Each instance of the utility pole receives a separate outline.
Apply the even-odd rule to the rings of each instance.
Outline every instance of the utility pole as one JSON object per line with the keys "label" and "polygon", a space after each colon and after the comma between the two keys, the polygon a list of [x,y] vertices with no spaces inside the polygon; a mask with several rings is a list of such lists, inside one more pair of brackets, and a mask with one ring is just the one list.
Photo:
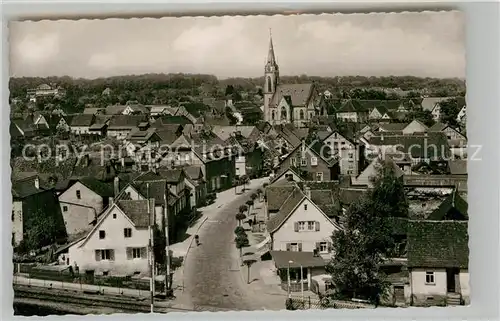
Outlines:
{"label": "utility pole", "polygon": [[169,230],[168,209],[168,198],[167,196],[169,192],[169,185],[167,181],[166,182],[166,188],[164,198],[165,205],[164,210],[165,233],[166,247],[165,245],[166,257],[166,266],[165,287],[165,294],[167,298],[168,291],[170,287],[170,261],[169,240]]}
{"label": "utility pole", "polygon": [[150,285],[150,297],[151,313],[154,313],[154,292],[155,292],[154,288],[155,282],[154,277],[155,279],[154,272],[154,231],[153,227],[154,221],[152,218],[150,205],[149,192],[149,183],[147,183],[147,209],[149,217],[149,238],[150,236],[149,245],[150,268],[150,278],[151,276]]}

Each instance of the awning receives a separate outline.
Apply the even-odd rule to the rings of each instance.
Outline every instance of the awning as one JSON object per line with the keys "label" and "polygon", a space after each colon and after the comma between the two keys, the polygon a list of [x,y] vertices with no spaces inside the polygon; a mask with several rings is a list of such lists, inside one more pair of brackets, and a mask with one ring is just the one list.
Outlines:
{"label": "awning", "polygon": [[313,252],[282,251],[269,251],[274,261],[277,268],[285,268],[292,267],[290,268],[310,267],[325,267],[325,262],[323,258],[319,256],[315,256]]}

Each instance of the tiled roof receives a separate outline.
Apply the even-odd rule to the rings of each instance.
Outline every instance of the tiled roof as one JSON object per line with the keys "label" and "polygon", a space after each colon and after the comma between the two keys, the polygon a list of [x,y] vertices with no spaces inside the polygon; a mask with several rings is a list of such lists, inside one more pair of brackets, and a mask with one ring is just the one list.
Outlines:
{"label": "tiled roof", "polygon": [[450,170],[450,174],[453,175],[467,175],[467,160],[451,160],[447,162]]}
{"label": "tiled roof", "polygon": [[140,123],[147,120],[147,117],[143,115],[113,115],[110,120],[109,127],[110,130],[117,129],[131,129],[138,126],[139,124]]}
{"label": "tiled roof", "polygon": [[176,127],[179,125],[168,124],[170,125],[165,125],[159,128],[154,128],[156,129],[156,133],[162,142],[162,143],[171,144],[179,137],[178,130],[180,128]]}
{"label": "tiled roof", "polygon": [[94,119],[94,115],[90,114],[80,114],[74,116],[71,121],[70,126],[74,127],[75,126],[91,126]]}
{"label": "tiled roof", "polygon": [[157,118],[155,124],[156,122],[160,122],[163,124],[179,124],[181,125],[192,124],[192,121],[188,118],[184,116],[178,116],[162,115],[161,117]]}
{"label": "tiled roof", "polygon": [[83,177],[85,178],[80,178],[79,181],[84,185],[99,195],[103,197],[112,197],[114,196],[114,192],[112,184],[105,183],[96,179],[92,177]]}
{"label": "tiled roof", "polygon": [[467,268],[469,261],[468,232],[468,226],[467,222],[461,221],[410,221],[408,227],[408,267],[435,268]]}
{"label": "tiled roof", "polygon": [[367,112],[367,108],[366,104],[359,101],[359,100],[347,99],[337,111],[337,113],[356,112]]}
{"label": "tiled roof", "polygon": [[296,207],[305,197],[302,191],[296,186],[294,190],[280,208],[277,214],[274,215],[267,223],[267,229],[269,233],[273,233],[276,230],[285,222],[288,217]]}
{"label": "tiled roof", "polygon": [[88,107],[83,110],[83,114],[90,115],[94,115],[101,111],[102,110],[106,110],[103,108],[98,108],[92,107]]}
{"label": "tiled roof", "polygon": [[265,191],[266,195],[267,203],[267,207],[269,211],[276,211],[280,209],[283,204],[288,198],[295,189],[296,187],[291,183],[287,182],[282,185],[271,185],[267,186]]}
{"label": "tiled roof", "polygon": [[449,97],[426,97],[422,99],[421,105],[424,110],[427,110],[432,111],[433,108],[441,101],[446,100],[451,98]]}
{"label": "tiled roof", "polygon": [[272,98],[271,105],[276,106],[279,104],[282,98],[288,96],[292,107],[299,106],[305,106],[310,98],[312,94],[314,88],[312,83],[308,83],[306,84],[281,84],[277,86],[276,91]]}
{"label": "tiled roof", "polygon": [[439,132],[444,130],[444,129],[449,126],[443,123],[437,122],[427,130],[430,132]]}
{"label": "tiled roof", "polygon": [[127,106],[123,105],[111,105],[106,107],[106,114],[109,115],[118,115],[122,114],[125,110]]}
{"label": "tiled roof", "polygon": [[187,177],[193,180],[203,178],[203,173],[202,175],[201,167],[192,165],[193,166],[188,166],[183,168],[184,172],[186,173]]}
{"label": "tiled roof", "polygon": [[311,189],[310,194],[311,192],[311,201],[315,203],[326,215],[330,217],[338,215],[340,210],[340,204],[338,200],[335,196],[335,190],[315,190]]}
{"label": "tiled roof", "polygon": [[16,198],[24,198],[44,191],[43,189],[37,188],[36,188],[35,184],[35,180],[38,176],[34,176],[29,178],[18,181],[13,181],[12,184],[12,196]]}
{"label": "tiled roof", "polygon": [[343,188],[342,187],[339,191],[339,196],[340,202],[344,205],[349,205],[353,203],[359,199],[364,195],[365,191],[365,190],[361,189]]}
{"label": "tiled roof", "polygon": [[148,200],[121,200],[116,203],[120,208],[134,224],[136,227],[143,228],[149,226],[153,216],[154,210],[154,200],[151,198],[149,206],[149,215],[148,212]]}
{"label": "tiled roof", "polygon": [[[380,132],[380,136],[373,136],[368,141],[369,145],[382,146],[399,146],[398,151],[405,153],[411,153],[413,157],[436,158],[446,158],[450,157],[451,153],[446,135],[441,132],[431,132],[433,133],[408,135],[391,136],[393,135],[387,136]],[[410,149],[413,146],[419,146],[418,148],[414,147]]]}
{"label": "tiled roof", "polygon": [[427,219],[430,220],[468,220],[468,203],[454,190],[440,205],[437,209],[430,214]]}
{"label": "tiled roof", "polygon": [[237,132],[240,132],[243,137],[248,138],[249,138],[255,129],[255,126],[217,126],[217,125],[212,127],[213,134],[214,133],[220,138],[225,141],[231,137],[231,135]]}
{"label": "tiled roof", "polygon": [[409,123],[379,123],[378,125],[379,129],[382,129],[383,131],[396,132],[401,131],[409,125]]}

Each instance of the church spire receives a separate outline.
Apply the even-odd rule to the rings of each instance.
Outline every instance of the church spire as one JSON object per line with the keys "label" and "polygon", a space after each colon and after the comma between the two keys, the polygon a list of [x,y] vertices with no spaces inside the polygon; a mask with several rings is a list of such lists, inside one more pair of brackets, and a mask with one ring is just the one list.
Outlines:
{"label": "church spire", "polygon": [[276,65],[276,63],[274,51],[272,39],[272,34],[271,29],[269,29],[270,35],[269,51],[268,52],[267,63],[271,65]]}

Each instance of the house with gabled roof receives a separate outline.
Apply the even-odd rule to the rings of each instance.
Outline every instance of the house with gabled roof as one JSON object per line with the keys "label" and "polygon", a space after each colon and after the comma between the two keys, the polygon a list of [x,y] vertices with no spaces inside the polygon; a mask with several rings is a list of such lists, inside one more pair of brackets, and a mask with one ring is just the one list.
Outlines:
{"label": "house with gabled roof", "polygon": [[185,183],[187,187],[191,189],[190,204],[192,208],[198,208],[205,203],[206,195],[206,184],[201,167],[197,166],[188,166],[183,168],[186,175],[185,179]]}
{"label": "house with gabled roof", "polygon": [[338,158],[330,154],[330,148],[319,141],[316,141],[308,145],[305,141],[293,149],[280,163],[276,171],[276,175],[279,176],[290,168],[294,168],[304,180],[323,181],[338,180],[340,169]]}
{"label": "house with gabled roof", "polygon": [[107,130],[107,137],[113,137],[117,139],[123,139],[135,129],[141,126],[148,126],[148,119],[146,115],[113,115],[110,120]]}
{"label": "house with gabled roof", "polygon": [[148,249],[151,234],[149,228],[155,222],[154,207],[154,199],[148,200],[119,200],[107,208],[91,231],[81,240],[68,247],[68,260],[71,265],[78,266],[80,273],[87,275],[120,276],[146,275],[149,271]]}
{"label": "house with gabled roof", "polygon": [[84,114],[77,114],[72,117],[70,125],[70,129],[71,133],[79,135],[86,134],[90,134],[90,128],[94,121],[95,117],[94,115]]}
{"label": "house with gabled roof", "polygon": [[283,262],[282,257],[285,256],[297,266],[303,268],[304,277],[307,281],[304,288],[308,289],[311,284],[311,279],[313,275],[324,273],[324,268],[326,264],[325,259],[331,258],[331,235],[336,231],[340,230],[340,226],[334,222],[313,202],[301,191],[299,187],[295,186],[293,191],[281,206],[278,212],[271,218],[267,221],[267,230],[270,236],[270,253],[278,270],[286,269],[288,262]]}
{"label": "house with gabled roof", "polygon": [[420,121],[416,119],[415,119],[404,127],[402,130],[403,134],[405,135],[417,133],[423,133],[427,131],[428,129],[428,127]]}
{"label": "house with gabled roof", "polygon": [[364,145],[355,138],[354,133],[347,131],[340,131],[334,128],[326,137],[321,140],[323,144],[326,144],[330,149],[330,155],[336,155],[339,160],[340,174],[352,176],[357,176],[361,167],[364,162]]}
{"label": "house with gabled roof", "polygon": [[36,132],[34,127],[30,121],[27,121],[23,119],[12,119],[11,118],[9,131],[12,138],[30,138],[34,136]]}
{"label": "house with gabled roof", "polygon": [[429,128],[428,127],[428,132],[443,132],[445,133],[450,144],[450,145],[460,141],[465,145],[466,145],[467,139],[461,132],[447,124],[436,122],[434,125]]}
{"label": "house with gabled roof", "polygon": [[303,182],[304,178],[301,177],[296,168],[291,167],[284,171],[280,174],[276,176],[272,177],[271,184],[271,185],[276,184],[277,184],[284,181],[288,182],[290,181],[299,182]]}
{"label": "house with gabled roof", "polygon": [[408,223],[408,245],[407,249],[408,265],[411,286],[410,301],[412,305],[470,305],[470,290],[468,266],[469,262],[468,229],[468,221],[440,220],[413,220]]}
{"label": "house with gabled roof", "polygon": [[336,112],[337,118],[349,122],[365,122],[368,118],[369,112],[365,108],[358,100],[347,99]]}
{"label": "house with gabled roof", "polygon": [[355,186],[360,186],[373,187],[373,181],[379,173],[379,171],[384,164],[387,164],[393,168],[396,177],[403,177],[404,173],[402,169],[397,165],[391,157],[386,154],[384,155],[380,155],[374,158],[368,166],[357,176],[351,178],[351,184]]}
{"label": "house with gabled roof", "polygon": [[100,181],[93,177],[84,177],[77,179],[72,179],[65,190],[61,191],[58,196],[59,203],[66,227],[66,231],[69,236],[77,234],[89,229],[90,224],[96,221],[99,214],[107,207],[114,196],[114,192],[112,184]]}

